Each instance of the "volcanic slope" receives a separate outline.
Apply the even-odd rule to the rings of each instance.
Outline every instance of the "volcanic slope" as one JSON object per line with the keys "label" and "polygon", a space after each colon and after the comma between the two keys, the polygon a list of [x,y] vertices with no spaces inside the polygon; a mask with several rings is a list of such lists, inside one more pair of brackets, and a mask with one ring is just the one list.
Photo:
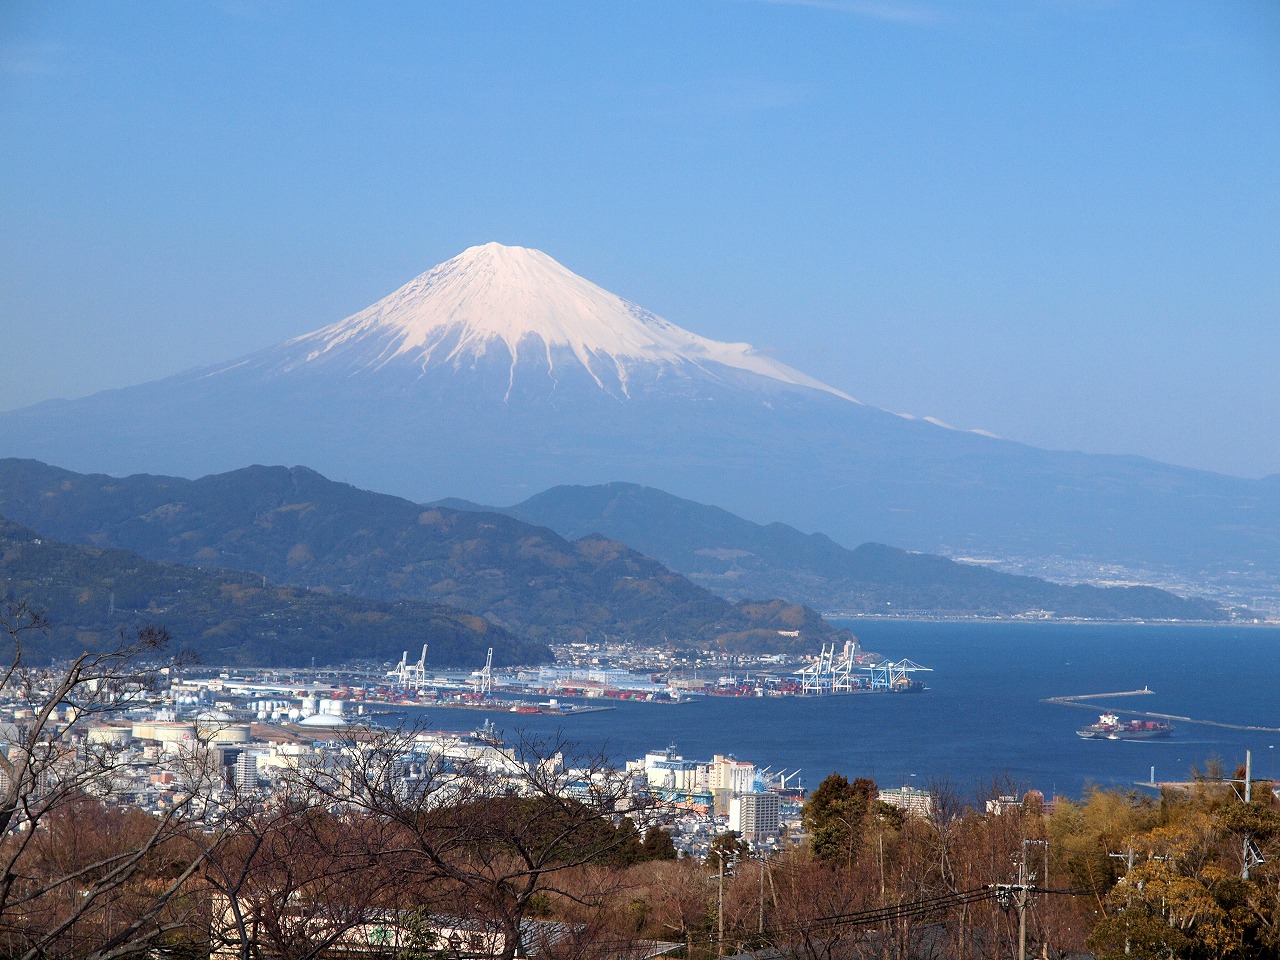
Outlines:
{"label": "volcanic slope", "polygon": [[252,571],[283,583],[324,588],[385,601],[409,599],[437,603],[480,614],[523,639],[542,642],[614,639],[637,642],[686,642],[737,649],[811,649],[849,637],[807,608],[779,600],[733,604],[616,541],[592,535],[569,542],[552,531],[498,513],[478,513],[431,507],[333,482],[310,469],[256,466],[192,481],[169,477],[82,475],[29,460],[0,460],[0,511],[46,535],[74,542],[125,549],[154,560]]}
{"label": "volcanic slope", "polygon": [[83,651],[111,648],[120,629],[128,633],[147,624],[167,627],[174,639],[174,653],[194,654],[199,662],[211,665],[278,666],[330,665],[359,660],[390,661],[426,642],[434,663],[455,666],[480,664],[491,646],[498,664],[541,662],[551,657],[545,645],[520,640],[482,618],[421,601],[389,602],[270,584],[257,574],[149,561],[125,550],[63,543],[0,517],[0,568],[7,600],[24,600],[50,617],[49,631],[23,637],[24,653],[30,663],[77,656]]}
{"label": "volcanic slope", "polygon": [[783,595],[819,609],[855,613],[916,612],[934,615],[1011,616],[1031,611],[1052,611],[1058,618],[1223,620],[1228,614],[1214,603],[1197,598],[1185,599],[1157,588],[1068,586],[872,543],[850,550],[821,534],[805,534],[783,523],[755,524],[714,506],[689,501],[655,489],[623,482],[588,487],[563,485],[501,511],[527,522],[546,526],[569,538],[594,533],[622,540],[729,599],[761,595]]}
{"label": "volcanic slope", "polygon": [[559,484],[596,484],[620,479],[660,488],[752,518],[776,518],[805,530],[823,530],[844,544],[876,541],[933,553],[1093,559],[1197,571],[1230,563],[1280,566],[1280,485],[1183,469],[1137,458],[1045,451],[878,410],[741,344],[721,343],[698,336],[584,280],[539,251],[490,243],[463,251],[352,317],[246,357],[148,384],[0,413],[0,452],[122,475],[143,470],[194,476],[257,463],[308,463],[332,477],[425,501],[456,494],[482,502],[510,503]]}

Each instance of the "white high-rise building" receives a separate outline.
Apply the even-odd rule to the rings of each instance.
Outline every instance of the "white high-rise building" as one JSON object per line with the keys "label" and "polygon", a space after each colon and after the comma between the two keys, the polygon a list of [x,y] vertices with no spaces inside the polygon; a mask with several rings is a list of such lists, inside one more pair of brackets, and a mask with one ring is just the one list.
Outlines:
{"label": "white high-rise building", "polygon": [[[933,794],[929,791],[916,789],[909,786],[898,788],[880,790],[878,795],[880,800],[912,814],[927,817],[932,815],[934,803]],[[990,800],[987,807],[990,809]]]}
{"label": "white high-rise building", "polygon": [[236,760],[234,768],[234,779],[237,787],[246,790],[256,789],[260,784],[259,764],[258,764],[260,753],[244,749]]}
{"label": "white high-rise building", "polygon": [[743,839],[757,842],[777,836],[781,825],[781,798],[777,794],[769,792],[750,792],[733,796],[729,803],[729,828],[739,834]]}

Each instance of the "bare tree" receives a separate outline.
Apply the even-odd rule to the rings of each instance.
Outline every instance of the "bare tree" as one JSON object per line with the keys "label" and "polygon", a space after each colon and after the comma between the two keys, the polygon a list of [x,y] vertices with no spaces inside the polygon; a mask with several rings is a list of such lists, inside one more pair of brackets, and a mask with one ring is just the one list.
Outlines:
{"label": "bare tree", "polygon": [[197,826],[206,812],[210,788],[206,768],[197,763],[186,770],[182,789],[164,813],[154,816],[110,806],[125,757],[121,749],[109,741],[95,742],[85,735],[88,722],[120,710],[122,702],[153,685],[157,673],[143,662],[161,656],[170,637],[163,628],[144,627],[101,651],[87,652],[61,666],[37,667],[26,652],[27,641],[49,630],[45,615],[22,601],[8,601],[0,614],[0,638],[9,645],[7,666],[0,670],[0,694],[13,709],[14,721],[5,725],[0,757],[0,952],[12,957],[71,956],[107,960],[142,953],[190,922],[189,906],[180,895],[189,889],[206,846]]}
{"label": "bare tree", "polygon": [[339,816],[321,809],[284,802],[240,820],[211,850],[203,875],[213,892],[211,916],[211,955],[216,958],[248,960],[265,955],[282,960],[304,960],[359,943],[365,955],[376,955],[378,946],[402,946],[400,912],[407,904],[399,895],[404,891],[394,858],[390,825],[365,815]]}
{"label": "bare tree", "polygon": [[299,774],[299,795],[394,826],[385,855],[398,871],[402,891],[418,906],[448,916],[482,921],[494,934],[486,945],[502,960],[510,960],[526,948],[527,922],[556,899],[592,906],[598,898],[577,884],[557,882],[585,865],[604,862],[637,844],[633,825],[618,826],[624,813],[635,819],[644,812],[632,794],[627,777],[595,756],[573,766],[564,761],[565,744],[522,739],[511,749],[447,747],[409,730],[352,737],[334,764]]}

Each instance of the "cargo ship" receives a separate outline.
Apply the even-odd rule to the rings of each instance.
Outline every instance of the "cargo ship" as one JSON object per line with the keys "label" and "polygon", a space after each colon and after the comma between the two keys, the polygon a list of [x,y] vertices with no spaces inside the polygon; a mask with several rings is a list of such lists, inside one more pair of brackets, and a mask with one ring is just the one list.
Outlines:
{"label": "cargo ship", "polygon": [[1165,722],[1149,720],[1133,720],[1121,721],[1117,715],[1110,713],[1103,713],[1099,718],[1098,722],[1077,730],[1077,735],[1083,739],[1139,740],[1168,737],[1172,730],[1172,725]]}

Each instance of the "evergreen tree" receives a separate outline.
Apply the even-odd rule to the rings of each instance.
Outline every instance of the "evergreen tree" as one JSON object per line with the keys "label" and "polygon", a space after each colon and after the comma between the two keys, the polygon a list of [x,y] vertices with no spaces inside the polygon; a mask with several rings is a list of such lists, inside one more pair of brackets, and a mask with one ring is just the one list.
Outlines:
{"label": "evergreen tree", "polygon": [[809,848],[815,859],[829,864],[842,863],[850,866],[856,860],[864,827],[879,805],[877,784],[868,778],[857,778],[851,783],[846,777],[833,773],[824,780],[805,803],[802,813],[802,823],[809,836]]}

